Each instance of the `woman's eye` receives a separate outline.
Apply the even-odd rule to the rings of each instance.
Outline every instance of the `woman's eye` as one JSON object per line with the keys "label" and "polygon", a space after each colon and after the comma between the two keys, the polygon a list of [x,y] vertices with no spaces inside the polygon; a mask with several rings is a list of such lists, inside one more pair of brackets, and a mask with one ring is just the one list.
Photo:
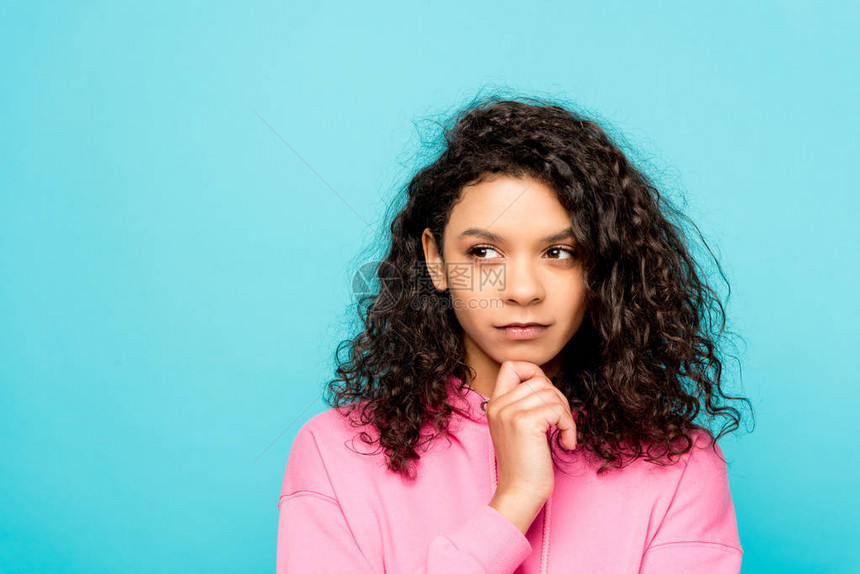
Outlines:
{"label": "woman's eye", "polygon": [[493,259],[496,257],[487,257],[481,254],[488,252],[498,253],[492,248],[480,246],[476,246],[471,248],[466,253],[473,258],[480,259]]}
{"label": "woman's eye", "polygon": [[561,247],[557,247],[549,249],[548,253],[558,252],[567,254],[568,256],[567,258],[563,257],[558,257],[558,259],[571,259],[576,256],[575,252],[570,249]]}
{"label": "woman's eye", "polygon": [[[501,257],[495,249],[487,246],[476,246],[467,250],[467,253],[471,258],[484,260],[500,258]],[[551,259],[566,260],[576,258],[576,253],[571,249],[563,247],[555,247],[547,251]],[[487,253],[495,253],[497,256],[488,256]],[[553,254],[558,254],[554,256]]]}

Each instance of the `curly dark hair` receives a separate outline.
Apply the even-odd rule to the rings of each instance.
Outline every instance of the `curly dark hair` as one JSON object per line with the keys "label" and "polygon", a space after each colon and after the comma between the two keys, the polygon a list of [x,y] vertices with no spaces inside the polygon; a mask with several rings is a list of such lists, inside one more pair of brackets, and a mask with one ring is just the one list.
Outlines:
{"label": "curly dark hair", "polygon": [[[353,426],[373,425],[377,437],[361,432],[363,442],[378,445],[386,452],[388,469],[412,477],[411,460],[421,458],[416,450],[446,431],[453,410],[447,396],[449,375],[468,381],[462,332],[447,291],[435,291],[424,260],[421,234],[428,227],[441,250],[443,230],[464,186],[498,175],[535,178],[556,191],[561,204],[568,210],[583,266],[587,311],[581,327],[561,352],[563,368],[553,382],[567,397],[578,422],[576,451],[566,451],[555,432],[555,445],[571,455],[586,451],[603,459],[598,475],[612,466],[622,468],[625,455],[658,464],[692,449],[694,428],[705,429],[713,444],[726,433],[739,429],[740,413],[723,400],[750,400],[725,394],[720,383],[722,368],[718,344],[725,329],[725,309],[691,254],[683,228],[669,219],[687,220],[630,161],[601,125],[559,103],[536,97],[503,98],[495,95],[474,99],[442,125],[441,151],[406,184],[405,204],[391,222],[387,256],[372,268],[380,286],[357,301],[362,330],[353,338],[340,342],[335,353],[337,378],[327,382],[325,401],[348,416],[357,408],[361,416]],[[728,418],[717,437],[696,422],[703,406],[708,416]],[[711,256],[717,259],[693,224]],[[717,260],[720,277],[728,283]]]}

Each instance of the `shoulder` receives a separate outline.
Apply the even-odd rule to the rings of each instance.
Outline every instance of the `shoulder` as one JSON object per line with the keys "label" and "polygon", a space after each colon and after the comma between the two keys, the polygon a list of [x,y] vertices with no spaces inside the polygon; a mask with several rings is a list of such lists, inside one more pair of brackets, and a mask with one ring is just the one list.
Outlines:
{"label": "shoulder", "polygon": [[313,416],[304,423],[300,428],[297,434],[297,439],[299,435],[322,436],[329,436],[334,433],[341,434],[349,424],[345,416],[341,412],[334,408],[329,408]]}
{"label": "shoulder", "polygon": [[708,430],[696,430],[691,433],[693,445],[680,462],[669,494],[671,507],[676,511],[694,507],[700,515],[700,519],[706,521],[717,516],[726,517],[732,507],[727,464],[723,451]]}
{"label": "shoulder", "polygon": [[679,468],[670,489],[660,503],[663,517],[650,543],[650,547],[679,542],[715,542],[731,548],[740,549],[733,503],[731,495],[726,461],[722,449],[707,430],[695,430],[690,434],[694,444],[678,464]]}
{"label": "shoulder", "polygon": [[356,411],[349,415],[344,411],[332,407],[313,416],[300,427],[295,436],[290,452],[290,457],[306,455],[313,451],[330,457],[340,451],[345,443],[364,445],[359,436],[363,433],[375,438],[374,427],[369,424],[358,424],[354,422],[358,417]]}
{"label": "shoulder", "polygon": [[[633,462],[628,468],[625,479],[635,485],[638,491],[650,490],[657,499],[666,503],[679,496],[698,496],[703,492],[725,492],[727,488],[727,467],[724,454],[718,443],[713,440],[713,436],[707,429],[695,428],[688,434],[693,442],[687,451],[679,455],[674,455],[670,458],[664,456],[659,462],[654,462],[642,457]],[[619,473],[618,480],[623,480],[624,473]],[[687,444],[679,440],[681,448]],[[677,443],[675,449],[679,448]]]}
{"label": "shoulder", "polygon": [[366,432],[373,437],[371,425],[353,426],[349,418],[335,408],[330,408],[312,417],[299,428],[292,442],[287,460],[285,475],[283,483],[282,494],[305,490],[318,492],[333,496],[331,481],[334,475],[348,475],[362,465],[372,464],[377,457],[361,456],[375,452],[375,446],[361,441],[361,433]]}
{"label": "shoulder", "polygon": [[718,442],[714,440],[713,435],[706,429],[698,427],[689,432],[692,443],[689,449],[681,455],[675,455],[670,459],[664,457],[662,464],[650,463],[644,464],[651,472],[664,475],[664,480],[669,480],[672,487],[687,485],[692,486],[691,482],[702,480],[714,481],[723,479],[727,474],[727,465],[723,451]]}
{"label": "shoulder", "polygon": [[693,443],[690,449],[684,456],[684,474],[692,473],[698,476],[710,476],[721,477],[727,475],[727,463],[722,449],[719,444],[708,430],[701,428],[697,428],[690,433]]}

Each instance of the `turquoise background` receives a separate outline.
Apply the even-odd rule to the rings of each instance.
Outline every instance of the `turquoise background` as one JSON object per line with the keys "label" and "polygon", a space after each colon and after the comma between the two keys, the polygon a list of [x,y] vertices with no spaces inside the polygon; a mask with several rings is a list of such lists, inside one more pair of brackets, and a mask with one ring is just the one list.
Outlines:
{"label": "turquoise background", "polygon": [[348,325],[352,276],[383,222],[385,205],[410,172],[420,127],[493,86],[574,101],[623,133],[667,189],[687,200],[686,208],[719,256],[732,287],[728,308],[743,369],[727,362],[727,378],[756,405],[755,431],[723,439],[747,573],[859,572],[856,438],[858,305],[858,10],[856,4],[799,2],[355,3],[149,2],[132,3],[6,2],[0,14],[0,323],[0,571],[9,572],[269,572],[274,570],[278,495],[291,440],[304,421],[326,408],[319,395],[333,371],[333,351]]}

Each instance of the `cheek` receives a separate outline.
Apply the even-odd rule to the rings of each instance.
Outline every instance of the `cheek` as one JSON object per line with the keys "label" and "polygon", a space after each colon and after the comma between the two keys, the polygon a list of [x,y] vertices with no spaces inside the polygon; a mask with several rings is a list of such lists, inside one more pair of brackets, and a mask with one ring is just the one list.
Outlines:
{"label": "cheek", "polygon": [[488,321],[488,313],[492,313],[492,308],[487,305],[485,300],[486,298],[482,293],[460,291],[462,292],[453,293],[451,298],[454,309],[454,313],[461,325],[465,327],[478,326]]}
{"label": "cheek", "polygon": [[586,294],[584,285],[577,283],[560,286],[553,293],[555,300],[555,307],[560,311],[569,315],[571,319],[580,317],[584,312],[586,300]]}

